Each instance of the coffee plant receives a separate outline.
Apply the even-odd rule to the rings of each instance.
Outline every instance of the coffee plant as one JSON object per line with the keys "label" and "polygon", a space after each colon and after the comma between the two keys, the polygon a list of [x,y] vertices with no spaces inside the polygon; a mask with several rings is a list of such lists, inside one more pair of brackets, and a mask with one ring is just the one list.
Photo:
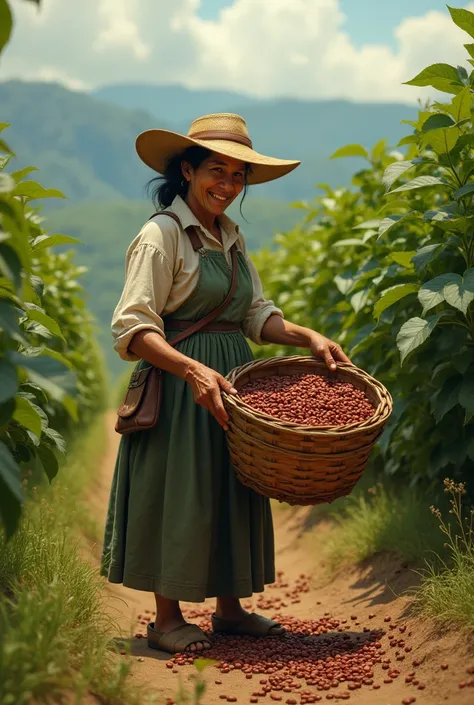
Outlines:
{"label": "coffee plant", "polygon": [[[412,133],[403,138],[393,151],[382,140],[369,152],[360,145],[349,145],[337,151],[332,157],[362,157],[368,164],[354,175],[351,189],[333,189],[321,184],[323,194],[310,203],[294,204],[305,212],[300,227],[276,237],[276,250],[261,250],[256,259],[267,293],[282,307],[289,319],[319,331],[341,343],[357,365],[363,367],[387,385],[394,397],[394,412],[373,459],[376,468],[388,474],[405,474],[413,482],[434,480],[441,472],[461,479],[474,469],[474,209],[474,184],[473,71],[440,63],[428,67],[407,84],[415,86],[429,86],[448,94],[446,100],[422,107]],[[453,21],[474,39],[474,14],[466,10],[449,8]],[[290,353],[287,349],[270,346],[258,354]],[[466,44],[469,65],[474,66],[474,44]]]}
{"label": "coffee plant", "polygon": [[[16,529],[24,496],[22,478],[42,467],[51,481],[57,474],[60,456],[65,452],[65,440],[72,437],[74,429],[85,429],[101,406],[105,395],[101,357],[93,336],[93,324],[85,306],[78,278],[83,272],[75,264],[71,253],[55,254],[51,248],[76,242],[70,237],[48,233],[42,227],[38,209],[31,207],[31,201],[53,197],[63,197],[61,193],[24,178],[35,170],[31,167],[18,171],[6,172],[14,154],[3,138],[0,143],[0,512],[8,536]],[[6,124],[0,124],[2,135]]]}

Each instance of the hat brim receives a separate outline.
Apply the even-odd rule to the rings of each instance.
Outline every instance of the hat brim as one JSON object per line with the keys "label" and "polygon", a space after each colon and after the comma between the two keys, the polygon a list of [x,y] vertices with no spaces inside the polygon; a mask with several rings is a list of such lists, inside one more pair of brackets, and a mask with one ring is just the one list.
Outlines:
{"label": "hat brim", "polygon": [[262,155],[245,145],[225,140],[206,140],[194,139],[170,131],[158,129],[150,129],[139,134],[136,140],[136,151],[141,160],[148,166],[160,174],[164,174],[171,158],[192,146],[199,146],[204,147],[215,153],[248,163],[252,167],[248,180],[248,184],[258,184],[268,182],[279,178],[293,171],[302,162],[277,159]]}

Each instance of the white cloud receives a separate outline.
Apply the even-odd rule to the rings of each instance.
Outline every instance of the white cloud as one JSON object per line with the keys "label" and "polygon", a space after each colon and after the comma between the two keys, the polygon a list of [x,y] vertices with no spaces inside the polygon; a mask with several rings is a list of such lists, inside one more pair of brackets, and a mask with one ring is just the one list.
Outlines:
{"label": "white cloud", "polygon": [[75,88],[120,82],[179,83],[192,87],[220,87],[263,96],[285,95],[306,98],[346,98],[358,100],[415,102],[419,97],[433,96],[434,90],[408,87],[401,84],[433,62],[464,63],[467,54],[462,45],[470,38],[453,24],[447,11],[431,11],[422,16],[405,18],[395,30],[396,49],[377,43],[355,46],[345,28],[345,18],[337,0],[236,0],[213,21],[202,20],[198,15],[199,0],[81,0],[81,4],[68,0],[45,0],[39,13],[31,3],[16,3],[15,8],[16,24],[14,36],[0,64],[0,78],[55,79]]}

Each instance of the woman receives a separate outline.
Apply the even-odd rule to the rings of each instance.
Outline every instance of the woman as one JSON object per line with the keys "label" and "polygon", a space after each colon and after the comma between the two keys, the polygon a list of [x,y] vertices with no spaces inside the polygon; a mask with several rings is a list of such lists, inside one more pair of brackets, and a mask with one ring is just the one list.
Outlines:
{"label": "woman", "polygon": [[[143,162],[162,175],[154,198],[165,212],[154,216],[142,229],[127,251],[125,287],[113,317],[112,329],[116,350],[124,360],[139,360],[165,370],[160,418],[155,428],[122,437],[113,481],[104,543],[103,572],[110,581],[156,594],[156,621],[148,626],[148,646],[172,652],[200,651],[211,647],[208,637],[198,626],[185,623],[179,601],[199,602],[208,597],[217,597],[212,631],[273,637],[285,633],[280,625],[260,615],[246,613],[239,602],[275,580],[273,527],[269,501],[240,484],[231,467],[225,440],[228,419],[220,392],[236,393],[223,377],[233,368],[253,359],[244,336],[259,344],[272,343],[307,348],[334,369],[337,361],[349,361],[339,346],[319,334],[284,320],[283,313],[263,297],[261,282],[248,256],[240,229],[223,213],[248,185],[270,181],[290,172],[300,163],[264,157],[253,150],[244,119],[235,114],[217,114],[196,119],[186,137],[162,130],[150,130],[137,137],[137,151]],[[237,246],[238,282],[233,298],[216,325],[191,336],[174,348],[167,343],[185,326],[204,317],[224,300],[230,288],[230,252],[233,245]],[[194,227],[200,239],[195,249],[190,234]]]}

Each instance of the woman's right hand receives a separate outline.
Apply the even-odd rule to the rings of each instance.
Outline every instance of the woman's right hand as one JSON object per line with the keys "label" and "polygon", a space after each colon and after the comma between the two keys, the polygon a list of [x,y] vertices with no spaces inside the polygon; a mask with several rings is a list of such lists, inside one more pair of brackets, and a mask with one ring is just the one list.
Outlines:
{"label": "woman's right hand", "polygon": [[200,363],[196,363],[186,374],[186,382],[192,387],[195,402],[208,410],[215,418],[224,430],[228,431],[228,415],[225,409],[222,400],[221,389],[230,394],[237,394],[237,392],[227,380],[220,374],[214,370]]}

